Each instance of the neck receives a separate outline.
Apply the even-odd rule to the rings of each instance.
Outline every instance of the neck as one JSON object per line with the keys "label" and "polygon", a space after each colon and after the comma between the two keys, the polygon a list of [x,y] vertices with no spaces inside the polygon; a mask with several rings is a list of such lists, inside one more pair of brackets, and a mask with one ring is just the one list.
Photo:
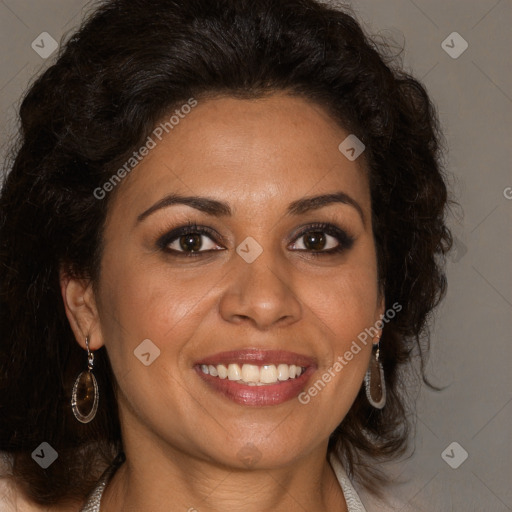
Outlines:
{"label": "neck", "polygon": [[171,509],[192,512],[206,512],[222,510],[253,512],[271,511],[277,512],[301,509],[316,512],[328,510],[332,512],[347,512],[346,503],[335,474],[325,456],[326,446],[320,447],[290,466],[270,469],[244,470],[222,466],[210,461],[200,460],[176,450],[151,450],[149,446],[143,447],[139,444],[135,450],[126,449],[126,460],[116,472],[106,488],[101,503],[101,512],[127,512],[145,510],[156,512],[167,512]]}

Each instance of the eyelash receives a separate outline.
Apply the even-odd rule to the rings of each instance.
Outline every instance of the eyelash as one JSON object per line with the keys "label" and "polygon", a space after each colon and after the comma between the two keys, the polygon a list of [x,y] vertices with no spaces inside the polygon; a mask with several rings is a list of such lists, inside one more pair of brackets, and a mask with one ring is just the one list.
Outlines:
{"label": "eyelash", "polygon": [[[299,249],[298,252],[308,252],[311,256],[316,257],[338,254],[351,248],[355,240],[353,237],[333,224],[325,223],[314,223],[303,228],[293,237],[294,242],[307,234],[314,232],[320,232],[334,237],[338,242],[337,246],[327,250],[315,251],[304,249]],[[157,246],[164,251],[178,257],[198,257],[205,253],[214,252],[220,249],[193,252],[187,251],[177,251],[173,249],[169,249],[167,246],[182,236],[189,234],[198,234],[208,236],[213,242],[217,243],[216,238],[221,238],[217,232],[205,226],[200,226],[194,223],[190,222],[185,226],[179,227],[160,237],[157,242]]]}

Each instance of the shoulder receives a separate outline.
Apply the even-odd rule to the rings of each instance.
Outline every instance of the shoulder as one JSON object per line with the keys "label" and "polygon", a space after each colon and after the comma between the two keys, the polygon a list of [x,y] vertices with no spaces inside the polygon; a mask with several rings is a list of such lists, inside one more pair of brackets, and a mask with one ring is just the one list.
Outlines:
{"label": "shoulder", "polygon": [[16,505],[14,499],[12,486],[7,478],[0,477],[0,512],[10,512],[11,510],[14,512],[16,509]]}
{"label": "shoulder", "polygon": [[51,506],[46,506],[35,504],[24,497],[22,493],[17,490],[15,484],[8,478],[4,477],[0,477],[0,512],[78,512],[80,505],[56,508]]}
{"label": "shoulder", "polygon": [[0,512],[33,512],[40,510],[32,507],[20,497],[11,479],[4,477],[0,477]]}
{"label": "shoulder", "polygon": [[8,477],[10,464],[9,463],[9,456],[1,451],[0,454],[0,512],[7,512],[16,511],[15,490],[11,480]]}
{"label": "shoulder", "polygon": [[10,473],[10,456],[0,451],[0,512],[50,512],[50,508],[39,506],[27,500],[17,488],[15,482],[9,477]]}
{"label": "shoulder", "polygon": [[25,499],[17,490],[13,482],[8,478],[4,477],[0,477],[0,512],[49,512],[48,508],[36,505]]}

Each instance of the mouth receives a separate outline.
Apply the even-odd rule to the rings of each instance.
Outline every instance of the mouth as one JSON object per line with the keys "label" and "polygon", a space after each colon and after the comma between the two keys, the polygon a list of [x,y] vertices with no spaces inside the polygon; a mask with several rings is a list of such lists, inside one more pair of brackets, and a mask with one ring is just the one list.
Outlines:
{"label": "mouth", "polygon": [[317,366],[313,358],[303,355],[285,351],[249,349],[219,353],[201,360],[195,364],[194,368],[201,379],[208,385],[210,389],[239,404],[255,406],[277,405],[294,398],[303,390],[307,381]]}

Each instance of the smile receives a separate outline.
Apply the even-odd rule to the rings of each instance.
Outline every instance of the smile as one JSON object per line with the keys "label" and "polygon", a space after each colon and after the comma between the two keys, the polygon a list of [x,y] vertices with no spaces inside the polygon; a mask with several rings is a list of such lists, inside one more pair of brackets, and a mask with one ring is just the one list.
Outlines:
{"label": "smile", "polygon": [[298,396],[305,387],[311,375],[316,371],[317,365],[314,359],[307,356],[285,351],[252,349],[241,350],[219,353],[196,362],[194,368],[199,376],[207,385],[210,390],[240,405],[253,406],[264,406],[281,404]]}
{"label": "smile", "polygon": [[274,384],[296,378],[305,372],[306,368],[300,366],[284,364],[272,364],[260,366],[249,364],[243,364],[240,368],[240,364],[232,363],[231,364],[207,365],[201,365],[201,371],[205,374],[222,379],[227,379],[251,386],[260,386]]}

